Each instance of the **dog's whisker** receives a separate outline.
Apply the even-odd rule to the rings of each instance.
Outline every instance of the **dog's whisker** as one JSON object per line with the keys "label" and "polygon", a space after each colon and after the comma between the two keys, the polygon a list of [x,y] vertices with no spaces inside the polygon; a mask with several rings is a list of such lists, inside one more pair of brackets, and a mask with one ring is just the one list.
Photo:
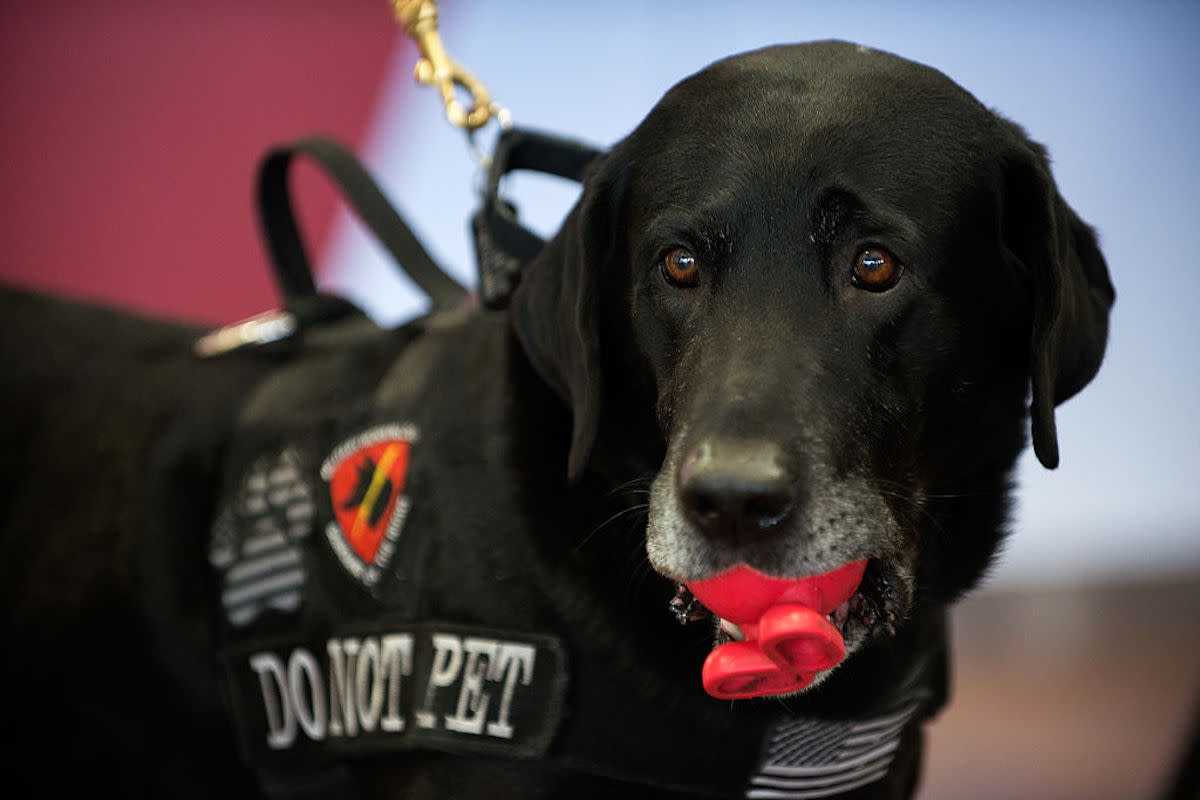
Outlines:
{"label": "dog's whisker", "polygon": [[587,545],[595,536],[605,529],[631,514],[648,513],[649,507],[649,503],[640,503],[617,511],[605,520],[597,525],[588,533],[577,542],[574,549],[577,552]]}
{"label": "dog's whisker", "polygon": [[653,479],[653,476],[640,476],[614,487],[606,494],[610,497],[625,494],[649,494],[649,486]]}

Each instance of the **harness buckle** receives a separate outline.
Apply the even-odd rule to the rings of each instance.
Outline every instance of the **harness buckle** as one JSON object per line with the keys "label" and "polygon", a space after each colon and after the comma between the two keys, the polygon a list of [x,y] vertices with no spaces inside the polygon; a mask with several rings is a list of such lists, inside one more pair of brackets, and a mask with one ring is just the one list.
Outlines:
{"label": "harness buckle", "polygon": [[235,350],[253,346],[261,346],[283,340],[293,335],[300,328],[296,315],[286,310],[277,309],[264,312],[239,322],[228,325],[206,334],[194,343],[194,353],[201,358],[213,358]]}

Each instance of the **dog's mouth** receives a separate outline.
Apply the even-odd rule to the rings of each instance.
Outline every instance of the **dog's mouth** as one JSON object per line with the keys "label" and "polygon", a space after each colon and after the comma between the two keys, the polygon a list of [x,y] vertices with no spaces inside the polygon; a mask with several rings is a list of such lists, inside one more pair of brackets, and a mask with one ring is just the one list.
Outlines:
{"label": "dog's mouth", "polygon": [[723,699],[776,696],[799,692],[819,682],[847,656],[874,635],[894,635],[903,601],[883,561],[863,559],[822,575],[789,581],[768,577],[742,566],[703,581],[679,585],[669,608],[681,624],[703,620],[714,621],[714,648],[705,663],[701,677],[708,694]]}

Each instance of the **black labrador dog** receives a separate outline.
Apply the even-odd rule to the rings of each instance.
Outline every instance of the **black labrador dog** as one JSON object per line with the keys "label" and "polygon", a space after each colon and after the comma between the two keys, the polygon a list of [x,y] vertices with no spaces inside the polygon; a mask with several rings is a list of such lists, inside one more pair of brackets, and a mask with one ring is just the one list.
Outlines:
{"label": "black labrador dog", "polygon": [[[1033,448],[1047,468],[1058,464],[1054,408],[1090,382],[1102,359],[1113,290],[1093,233],[1058,195],[1043,148],[937,71],[869,48],[832,42],[765,49],[721,61],[675,86],[632,133],[589,167],[582,196],[558,233],[526,270],[506,312],[439,313],[388,333],[350,324],[204,362],[190,356],[197,330],[10,290],[3,296],[2,570],[8,779],[46,796],[295,797],[909,797],[917,787],[922,726],[946,699],[946,609],[987,570],[1007,529],[1012,472],[1031,420]],[[711,650],[745,634],[701,606],[685,587],[741,565],[780,579],[814,576],[865,561],[861,580],[827,617],[846,653],[801,691],[730,701],[706,695],[700,671]]]}

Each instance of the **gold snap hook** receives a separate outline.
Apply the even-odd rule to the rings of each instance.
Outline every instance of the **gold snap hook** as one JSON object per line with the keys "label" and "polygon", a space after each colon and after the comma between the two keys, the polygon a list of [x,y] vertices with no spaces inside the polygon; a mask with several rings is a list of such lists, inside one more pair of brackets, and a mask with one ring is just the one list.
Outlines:
{"label": "gold snap hook", "polygon": [[[502,109],[492,101],[486,87],[468,70],[449,57],[441,41],[437,26],[437,8],[434,0],[392,0],[393,12],[405,31],[416,43],[421,54],[415,69],[416,81],[439,90],[443,100],[446,117],[451,124],[470,133],[484,126],[495,116],[501,116]],[[457,95],[460,88],[470,97],[470,106],[464,106]]]}

